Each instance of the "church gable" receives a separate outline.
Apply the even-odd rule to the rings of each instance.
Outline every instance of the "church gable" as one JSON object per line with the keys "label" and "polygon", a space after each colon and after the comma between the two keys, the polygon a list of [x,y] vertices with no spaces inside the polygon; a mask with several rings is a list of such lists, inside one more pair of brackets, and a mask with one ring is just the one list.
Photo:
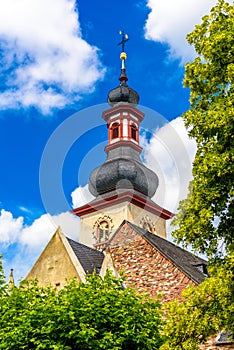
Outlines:
{"label": "church gable", "polygon": [[37,279],[39,284],[43,286],[50,284],[59,288],[65,287],[67,279],[76,277],[80,281],[85,281],[85,274],[83,268],[74,253],[72,248],[69,243],[67,239],[60,230],[59,227],[43,251],[27,276],[25,280],[33,280]]}
{"label": "church gable", "polygon": [[113,247],[127,246],[129,243],[134,241],[138,238],[139,234],[137,232],[134,228],[130,226],[128,221],[124,220],[117,230],[113,236],[109,241],[108,246]]}
{"label": "church gable", "polygon": [[[154,244],[154,238],[157,242],[158,237],[126,221],[124,221],[109,243],[109,248],[117,271],[124,270],[127,280],[126,284],[134,286],[141,292],[145,291],[154,297],[158,294],[163,294],[163,301],[169,301],[179,297],[182,291],[189,285],[194,285],[198,284],[192,276],[185,272],[177,262],[175,258],[174,260],[168,255],[159,250],[159,245]],[[165,245],[169,244],[172,251],[174,246],[174,252],[177,253],[177,247],[173,244],[159,237]],[[192,254],[181,249],[180,254],[180,259],[182,259],[183,251],[188,261],[188,254],[192,256]],[[198,275],[200,272],[195,266],[194,269],[198,270]],[[198,257],[196,262],[200,261]],[[169,247],[165,252],[169,251]],[[151,237],[152,242],[149,241]],[[205,277],[203,274],[203,280]]]}

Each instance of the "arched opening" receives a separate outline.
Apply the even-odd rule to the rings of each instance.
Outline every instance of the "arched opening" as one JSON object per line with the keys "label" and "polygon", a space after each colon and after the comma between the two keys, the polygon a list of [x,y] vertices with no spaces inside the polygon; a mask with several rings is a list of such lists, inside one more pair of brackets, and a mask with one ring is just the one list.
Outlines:
{"label": "arched opening", "polygon": [[132,139],[137,141],[137,132],[138,130],[136,126],[137,125],[131,124],[130,128],[131,132],[131,137]]}
{"label": "arched opening", "polygon": [[119,137],[119,123],[113,123],[111,127],[111,132],[112,130],[111,134],[111,138],[114,139]]}
{"label": "arched opening", "polygon": [[154,233],[155,232],[154,227],[151,223],[145,221],[144,223],[143,221],[142,228],[152,233]]}
{"label": "arched opening", "polygon": [[97,239],[99,243],[108,240],[110,231],[109,222],[106,220],[102,220],[97,227]]}

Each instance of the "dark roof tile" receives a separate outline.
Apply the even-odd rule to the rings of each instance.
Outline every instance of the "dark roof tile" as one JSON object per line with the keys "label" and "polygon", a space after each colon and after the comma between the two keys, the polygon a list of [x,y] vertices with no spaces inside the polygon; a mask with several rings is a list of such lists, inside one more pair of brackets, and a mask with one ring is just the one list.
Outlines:
{"label": "dark roof tile", "polygon": [[67,237],[66,237],[72,249],[83,268],[85,272],[86,273],[90,274],[94,272],[95,270],[98,272],[100,271],[104,257],[104,253],[87,246],[77,242]]}

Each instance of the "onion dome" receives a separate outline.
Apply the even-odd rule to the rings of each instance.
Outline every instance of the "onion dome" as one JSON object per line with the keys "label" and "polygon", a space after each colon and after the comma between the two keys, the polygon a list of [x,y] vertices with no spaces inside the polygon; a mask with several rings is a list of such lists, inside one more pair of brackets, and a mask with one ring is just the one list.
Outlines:
{"label": "onion dome", "polygon": [[112,106],[114,106],[122,102],[127,103],[129,103],[135,106],[138,104],[139,100],[139,96],[137,92],[130,87],[126,83],[128,79],[126,75],[125,61],[127,57],[126,53],[121,51],[120,58],[122,60],[122,64],[121,73],[119,79],[121,84],[117,87],[111,90],[108,95],[108,103]]}
{"label": "onion dome", "polygon": [[104,162],[101,166],[95,169],[91,174],[89,181],[89,191],[95,196],[120,189],[132,190],[136,190],[151,198],[155,193],[158,186],[158,178],[156,174],[151,170],[144,166],[141,162],[131,158],[130,159],[130,154],[122,158],[114,159],[110,156],[108,160]]}

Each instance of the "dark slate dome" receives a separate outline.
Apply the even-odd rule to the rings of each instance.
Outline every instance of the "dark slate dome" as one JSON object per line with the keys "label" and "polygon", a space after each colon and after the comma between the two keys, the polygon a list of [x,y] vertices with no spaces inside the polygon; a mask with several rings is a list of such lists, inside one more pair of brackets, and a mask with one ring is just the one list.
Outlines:
{"label": "dark slate dome", "polygon": [[146,167],[140,162],[133,159],[123,158],[117,159],[110,159],[104,162],[101,166],[97,168],[91,173],[89,181],[89,189],[91,193],[95,196],[121,188],[122,189],[133,189],[138,191],[142,193],[147,196],[152,197],[156,191],[158,184],[158,178],[156,174],[151,170]]}
{"label": "dark slate dome", "polygon": [[111,106],[115,106],[117,104],[121,102],[133,104],[135,107],[138,103],[140,98],[137,92],[127,85],[126,81],[128,80],[125,69],[121,69],[121,74],[119,78],[120,82],[119,86],[111,90],[108,95],[108,102]]}

